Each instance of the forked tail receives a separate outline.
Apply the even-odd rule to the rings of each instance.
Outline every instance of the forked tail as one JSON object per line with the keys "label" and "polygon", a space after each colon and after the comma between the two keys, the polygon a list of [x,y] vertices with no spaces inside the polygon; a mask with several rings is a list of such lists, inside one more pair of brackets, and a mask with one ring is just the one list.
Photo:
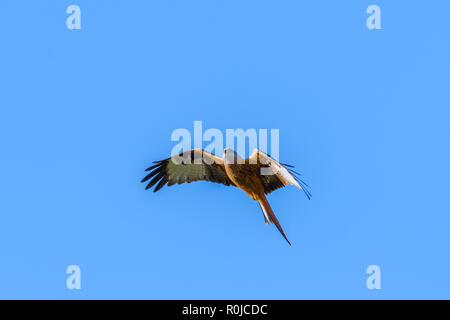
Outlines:
{"label": "forked tail", "polygon": [[269,220],[274,224],[275,224],[277,228],[289,244],[290,245],[291,245],[280,224],[269,204],[264,194],[263,194],[258,201],[260,205],[264,215],[266,222],[266,224],[269,224],[268,220]]}

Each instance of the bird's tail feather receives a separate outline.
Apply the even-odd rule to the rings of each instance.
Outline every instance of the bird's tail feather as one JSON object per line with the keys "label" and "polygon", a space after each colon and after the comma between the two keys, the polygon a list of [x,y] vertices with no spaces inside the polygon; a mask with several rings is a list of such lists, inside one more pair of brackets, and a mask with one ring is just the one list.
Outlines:
{"label": "bird's tail feather", "polygon": [[258,202],[260,206],[264,216],[265,222],[268,226],[269,224],[269,217],[267,212],[264,206],[263,205],[261,200],[258,200]]}
{"label": "bird's tail feather", "polygon": [[267,225],[268,223],[268,219],[276,226],[279,231],[283,236],[290,246],[291,244],[284,232],[279,222],[269,204],[265,196],[266,195],[262,195],[258,201],[260,205],[264,215],[266,222]]}

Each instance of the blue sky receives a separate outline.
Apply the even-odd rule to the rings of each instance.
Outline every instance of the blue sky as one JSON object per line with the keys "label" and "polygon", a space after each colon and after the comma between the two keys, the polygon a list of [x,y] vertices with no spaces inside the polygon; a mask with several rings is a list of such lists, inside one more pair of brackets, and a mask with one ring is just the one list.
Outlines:
{"label": "blue sky", "polygon": [[[0,124],[1,146],[0,298],[111,299],[339,299],[450,298],[449,214],[450,26],[448,1],[246,1],[85,1],[5,1],[0,2]],[[164,188],[156,194],[145,190],[140,182],[149,163],[167,157],[175,143],[169,140],[174,128],[193,128],[193,120],[201,120],[205,128],[280,128],[280,161],[295,165],[312,188],[312,201],[292,186],[275,192],[267,197],[293,245],[289,248],[274,226],[265,226],[258,204],[238,189],[202,182]],[[381,30],[366,29],[366,8],[373,3],[381,6]],[[81,30],[66,29],[66,8],[73,3],[81,7]],[[81,290],[66,289],[66,267],[73,264],[81,266]],[[366,268],[373,263],[381,268],[381,290],[366,289]]]}

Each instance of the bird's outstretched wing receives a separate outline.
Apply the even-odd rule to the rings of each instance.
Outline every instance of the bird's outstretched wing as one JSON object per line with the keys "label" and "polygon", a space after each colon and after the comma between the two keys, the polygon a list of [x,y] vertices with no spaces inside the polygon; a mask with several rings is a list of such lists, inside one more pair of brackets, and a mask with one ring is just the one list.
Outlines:
{"label": "bird's outstretched wing", "polygon": [[309,190],[309,186],[303,181],[299,177],[300,174],[293,170],[293,166],[280,163],[265,153],[257,149],[255,149],[252,154],[247,160],[249,164],[257,164],[261,170],[261,178],[264,188],[264,193],[268,194],[279,188],[289,185],[293,185],[303,190],[308,198],[309,199],[311,198],[311,194]]}
{"label": "bird's outstretched wing", "polygon": [[175,184],[188,183],[200,180],[221,183],[228,186],[234,185],[225,172],[223,161],[222,159],[212,154],[201,149],[193,149],[164,160],[154,162],[155,164],[146,169],[149,173],[141,182],[150,181],[146,187],[147,190],[157,184],[153,192],[155,192],[162,188],[167,182],[168,186]]}

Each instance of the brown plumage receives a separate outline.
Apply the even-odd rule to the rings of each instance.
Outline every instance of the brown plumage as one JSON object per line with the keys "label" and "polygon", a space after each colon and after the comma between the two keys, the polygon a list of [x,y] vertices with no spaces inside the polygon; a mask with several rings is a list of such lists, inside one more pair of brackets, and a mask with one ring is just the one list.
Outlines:
{"label": "brown plumage", "polygon": [[244,160],[231,149],[225,149],[223,159],[201,149],[194,149],[157,162],[145,170],[150,172],[141,182],[149,181],[146,190],[156,185],[154,192],[162,188],[165,184],[170,185],[201,180],[224,184],[238,187],[248,194],[253,200],[257,200],[263,212],[266,224],[274,223],[287,242],[290,243],[268,202],[265,195],[287,185],[293,185],[303,190],[309,199],[311,195],[305,183],[298,177],[292,166],[280,163],[263,152],[255,149],[251,156]]}

